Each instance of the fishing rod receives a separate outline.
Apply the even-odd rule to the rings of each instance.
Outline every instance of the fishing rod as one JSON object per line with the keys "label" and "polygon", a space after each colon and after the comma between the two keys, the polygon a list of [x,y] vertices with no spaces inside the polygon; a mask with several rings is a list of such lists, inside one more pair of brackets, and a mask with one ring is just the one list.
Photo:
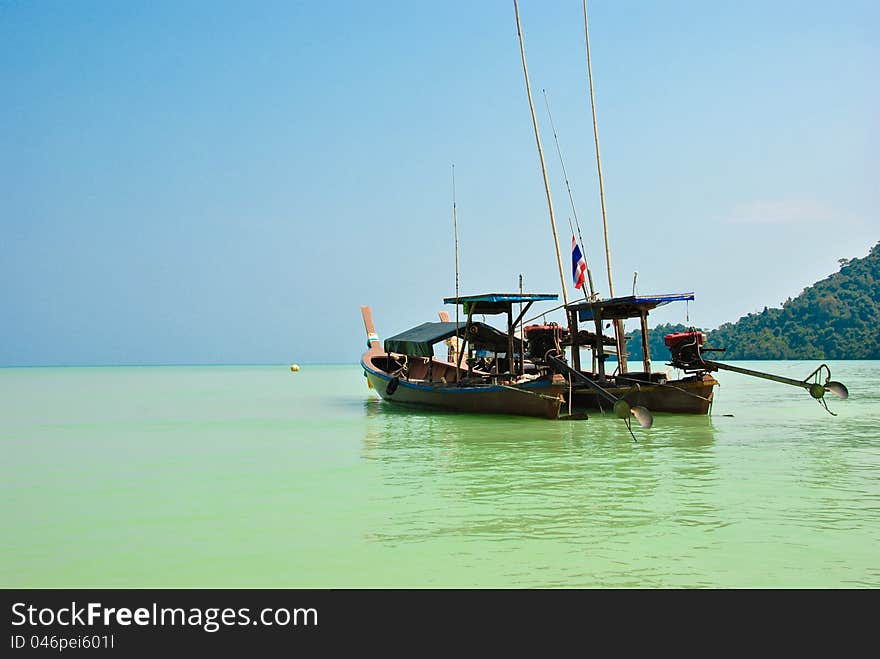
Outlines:
{"label": "fishing rod", "polygon": [[[588,260],[586,255],[585,244],[582,236],[577,213],[570,184],[562,155],[557,133],[550,108],[548,97],[546,90],[542,88],[544,98],[557,152],[559,158],[568,195],[577,230],[578,239],[583,250],[584,259],[589,286],[590,294],[588,298],[584,290],[585,300],[589,302],[596,295],[593,283],[591,271]],[[574,235],[574,230],[571,226],[571,220],[569,217],[569,223]]]}

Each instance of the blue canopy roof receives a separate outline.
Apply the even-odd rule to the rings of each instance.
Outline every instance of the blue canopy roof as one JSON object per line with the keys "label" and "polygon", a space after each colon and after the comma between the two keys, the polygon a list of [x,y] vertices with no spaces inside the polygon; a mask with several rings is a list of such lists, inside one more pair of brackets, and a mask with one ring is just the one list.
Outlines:
{"label": "blue canopy roof", "polygon": [[[460,303],[473,302],[507,302],[516,303],[532,301],[557,300],[559,295],[553,294],[531,294],[509,293],[491,293],[487,294],[464,296],[460,296],[457,298]],[[449,304],[456,304],[456,297],[444,298],[444,303]]]}
{"label": "blue canopy roof", "polygon": [[594,314],[602,319],[620,319],[640,317],[642,313],[674,301],[688,301],[694,299],[694,293],[683,293],[619,297],[600,300],[592,303],[582,302],[571,304],[566,308],[578,311],[578,317],[580,321],[594,320]]}
{"label": "blue canopy roof", "polygon": [[485,294],[444,298],[444,304],[462,304],[466,314],[474,307],[475,313],[486,314],[494,314],[507,312],[513,304],[532,303],[536,301],[557,300],[559,295],[553,294],[489,293]]}

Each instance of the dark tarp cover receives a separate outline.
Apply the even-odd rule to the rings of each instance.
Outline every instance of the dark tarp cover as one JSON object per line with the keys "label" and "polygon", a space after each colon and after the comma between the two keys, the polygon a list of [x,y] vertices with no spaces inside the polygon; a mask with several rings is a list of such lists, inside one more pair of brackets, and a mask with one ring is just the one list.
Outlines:
{"label": "dark tarp cover", "polygon": [[[392,352],[414,356],[433,357],[433,345],[456,334],[456,322],[427,322],[386,339],[384,345],[386,353]],[[459,325],[463,330],[464,324]]]}
{"label": "dark tarp cover", "polygon": [[[456,322],[427,322],[386,339],[384,343],[384,348],[387,353],[392,352],[412,356],[429,357],[433,356],[433,345],[451,337],[457,333],[463,336],[465,328],[464,323],[459,323],[459,331],[456,333]],[[469,337],[472,344],[477,348],[483,348],[496,352],[508,352],[508,335],[489,325],[479,322],[471,324]],[[514,337],[514,351],[521,351],[521,340]]]}

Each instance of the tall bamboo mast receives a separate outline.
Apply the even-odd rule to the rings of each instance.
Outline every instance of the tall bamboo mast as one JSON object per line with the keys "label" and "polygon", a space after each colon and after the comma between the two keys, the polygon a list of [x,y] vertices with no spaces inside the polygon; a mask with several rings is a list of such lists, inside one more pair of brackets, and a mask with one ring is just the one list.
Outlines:
{"label": "tall bamboo mast", "polygon": [[[591,63],[588,29],[587,2],[583,0],[584,25],[588,78],[596,156],[600,194],[600,198],[604,235],[607,273],[610,297],[614,297],[614,290],[612,274],[610,245],[605,201],[604,184],[601,162],[599,139]],[[621,372],[627,372],[627,367],[625,349],[625,342],[622,321],[616,320],[614,324],[615,337],[619,363]]]}
{"label": "tall bamboo mast", "polygon": [[[454,235],[455,263],[455,295],[456,299],[455,304],[455,339],[456,353],[458,352],[459,338],[458,330],[459,326],[459,299],[460,295],[459,284],[459,255],[458,242],[457,219],[457,211],[455,187],[455,181],[454,164],[452,164],[452,183],[453,205]],[[457,359],[456,364],[456,383],[460,382],[460,367]]]}
{"label": "tall bamboo mast", "polygon": [[531,91],[526,61],[517,0],[514,0],[514,4],[517,28],[526,88],[533,124],[539,158],[542,172],[548,206],[551,226],[555,247],[564,304],[568,305],[567,292],[556,226],[555,217],[545,163]]}
{"label": "tall bamboo mast", "polygon": [[[596,297],[592,277],[586,253],[586,246],[582,237],[575,205],[573,199],[572,193],[560,147],[558,137],[553,120],[546,91],[542,90],[544,96],[551,128],[553,134],[557,152],[562,170],[565,183],[567,189],[571,207],[577,227],[577,232],[581,247],[584,251],[582,255],[584,259],[589,287],[590,295],[587,296],[586,291],[582,285],[581,289],[587,302]],[[569,216],[569,224],[574,238],[574,229]]]}

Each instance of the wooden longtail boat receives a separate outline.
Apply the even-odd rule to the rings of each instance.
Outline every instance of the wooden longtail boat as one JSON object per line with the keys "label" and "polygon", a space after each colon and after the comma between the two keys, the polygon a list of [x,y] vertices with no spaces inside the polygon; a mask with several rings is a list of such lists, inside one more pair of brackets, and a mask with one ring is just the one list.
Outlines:
{"label": "wooden longtail boat", "polygon": [[[368,349],[362,356],[361,365],[369,384],[384,400],[401,404],[464,412],[531,416],[554,419],[559,415],[567,385],[564,378],[548,367],[539,368],[531,364],[527,373],[523,357],[522,341],[514,336],[514,327],[535,301],[557,299],[556,295],[526,294],[488,294],[458,298],[446,298],[447,303],[464,304],[467,315],[465,324],[450,322],[428,322],[391,337],[380,344],[369,307],[361,307],[366,330]],[[472,321],[475,312],[485,315],[507,313],[509,330],[505,333],[486,324]],[[462,344],[454,359],[444,360],[434,356],[434,346],[452,337]],[[513,320],[513,304],[525,304],[517,320]],[[466,350],[469,357],[462,364]]]}
{"label": "wooden longtail boat", "polygon": [[[569,378],[571,387],[567,403],[580,410],[609,409],[609,399],[615,397],[627,403],[634,409],[641,406],[652,412],[707,414],[710,410],[715,388],[718,383],[713,376],[714,371],[725,370],[803,388],[832,415],[823,396],[829,391],[842,400],[849,396],[846,386],[832,379],[829,367],[823,363],[801,381],[707,359],[704,352],[724,352],[723,348],[704,347],[706,335],[696,329],[666,335],[663,340],[670,352],[669,365],[684,372],[684,377],[672,379],[667,371],[652,371],[647,324],[648,313],[655,308],[673,301],[695,299],[691,293],[646,296],[630,296],[566,305],[570,331],[555,328],[560,335],[553,349],[546,352],[544,359],[559,373]],[[606,374],[606,345],[616,345],[616,340],[603,336],[603,323],[620,321],[640,317],[642,334],[643,370],[639,372],[627,371],[625,352],[613,374]],[[544,330],[535,330],[527,335],[531,353],[551,344],[540,334]],[[592,347],[596,368],[587,371],[581,369],[580,348],[584,346]],[[596,333],[578,331],[578,321],[593,322]],[[567,362],[561,352],[561,346],[572,346],[572,365]]]}
{"label": "wooden longtail boat", "polygon": [[[687,301],[695,299],[693,293],[641,296],[630,296],[570,304],[566,308],[571,331],[569,343],[572,347],[572,365],[575,370],[594,380],[611,393],[625,400],[632,405],[641,405],[654,412],[697,414],[708,414],[718,382],[706,371],[687,374],[682,378],[672,379],[668,370],[653,371],[648,337],[647,318],[651,310],[674,301]],[[621,321],[631,318],[639,318],[641,322],[643,359],[642,370],[607,373],[605,362],[609,355],[605,345],[617,343],[603,335],[603,323]],[[587,409],[606,409],[608,404],[599,397],[594,388],[582,384],[573,388],[573,405]],[[595,369],[583,371],[580,362],[580,349],[583,345],[593,350]],[[595,333],[578,331],[578,321],[593,323]],[[618,368],[627,363],[622,360],[618,360]]]}
{"label": "wooden longtail boat", "polygon": [[[645,300],[634,309],[621,304],[622,299],[614,297],[604,193],[589,53],[585,3],[584,14],[591,102],[606,250],[610,300],[598,301],[586,262],[573,235],[572,240],[573,271],[576,289],[584,286],[584,269],[589,277],[590,295],[585,297],[589,308],[585,313],[594,314],[596,332],[584,341],[577,329],[576,318],[581,311],[579,304],[569,304],[551,193],[531,90],[517,0],[513,1],[526,93],[530,110],[538,156],[543,179],[564,304],[569,322],[568,330],[558,327],[527,327],[529,349],[528,356],[539,363],[544,362],[566,378],[569,385],[567,400],[568,406],[584,409],[612,409],[629,424],[630,413],[645,427],[650,427],[652,420],[649,410],[706,413],[711,403],[712,389],[717,382],[710,378],[672,384],[667,382],[665,374],[652,374],[648,363],[643,374],[627,374],[625,344],[622,319],[629,316],[621,314],[622,309],[640,314],[644,321],[650,301]],[[603,362],[607,356],[602,328],[603,317],[613,321],[616,346],[621,370],[620,376],[611,378],[606,375]],[[580,363],[580,349],[582,345],[594,349],[594,363],[598,363],[598,370],[582,371]],[[566,361],[563,350],[566,341],[572,348],[573,366]],[[562,167],[576,223],[577,215],[563,162]],[[561,162],[562,158],[554,126],[553,132]]]}
{"label": "wooden longtail boat", "polygon": [[[610,299],[601,300],[594,288],[589,268],[573,234],[572,239],[573,278],[576,288],[584,288],[584,270],[591,290],[583,302],[569,304],[567,295],[551,194],[531,92],[517,1],[513,0],[524,78],[544,185],[569,330],[534,328],[528,339],[530,358],[541,359],[567,378],[571,389],[568,398],[569,405],[589,409],[601,408],[610,403],[621,418],[629,422],[628,407],[643,427],[651,427],[650,411],[701,414],[708,414],[717,382],[711,374],[717,370],[726,370],[803,388],[831,413],[823,397],[827,391],[842,399],[848,398],[848,390],[842,383],[832,380],[829,366],[822,364],[801,381],[706,359],[702,353],[724,349],[702,347],[706,335],[695,330],[665,336],[665,342],[671,353],[670,365],[684,371],[685,377],[672,380],[666,372],[652,372],[648,340],[647,315],[654,308],[672,301],[693,299],[693,293],[652,296],[615,297],[613,284],[609,238],[590,52],[586,0],[583,4],[587,67],[598,178],[605,244],[605,251]],[[629,318],[640,318],[643,344],[643,372],[628,372],[623,321]],[[605,366],[606,352],[602,326],[607,320],[614,329],[614,344],[618,364],[614,374],[607,374]],[[594,367],[587,371],[580,367],[580,346],[593,348]],[[596,333],[581,333],[577,326],[578,321],[593,321]],[[562,168],[579,234],[580,228],[563,163]],[[572,365],[566,361],[562,348],[567,342],[572,348]],[[557,152],[563,161],[557,139]]]}
{"label": "wooden longtail boat", "polygon": [[[598,299],[586,261],[572,236],[574,288],[584,287],[584,269],[591,289],[584,302],[568,303],[552,200],[529,83],[517,1],[514,5],[526,89],[545,188],[568,328],[554,324],[525,327],[520,339],[514,331],[534,301],[558,299],[556,295],[494,294],[461,297],[458,293],[458,241],[453,169],[453,212],[456,252],[456,297],[443,300],[449,304],[462,305],[468,319],[463,327],[457,322],[425,323],[388,339],[380,346],[369,307],[362,307],[368,347],[360,362],[369,384],[387,401],[459,411],[558,418],[563,401],[571,410],[610,409],[631,429],[632,417],[645,429],[653,424],[652,412],[708,414],[717,382],[711,374],[720,369],[804,388],[826,409],[825,392],[847,399],[847,387],[831,378],[830,368],[823,364],[801,381],[705,359],[703,352],[724,350],[703,347],[705,335],[695,330],[665,336],[672,357],[669,365],[684,371],[685,377],[672,379],[667,371],[653,372],[648,340],[647,316],[652,309],[673,301],[693,300],[693,293],[615,297],[613,284],[588,35],[586,1],[584,5],[585,39],[610,299]],[[641,319],[643,371],[628,371],[623,321],[632,317]],[[507,314],[507,333],[472,320],[475,310],[482,314]],[[446,362],[434,356],[434,345],[452,337],[464,343]],[[593,368],[586,370],[581,367],[581,347],[593,349]],[[618,364],[613,374],[607,374],[605,362],[610,353],[616,354]],[[592,322],[596,332],[578,331],[578,322]],[[604,322],[614,327],[614,338],[603,336]],[[564,346],[571,346],[571,364],[565,359]],[[513,304],[520,304],[520,314],[514,321]],[[615,346],[613,353],[606,351],[606,344]],[[465,347],[469,357],[462,367]]]}

